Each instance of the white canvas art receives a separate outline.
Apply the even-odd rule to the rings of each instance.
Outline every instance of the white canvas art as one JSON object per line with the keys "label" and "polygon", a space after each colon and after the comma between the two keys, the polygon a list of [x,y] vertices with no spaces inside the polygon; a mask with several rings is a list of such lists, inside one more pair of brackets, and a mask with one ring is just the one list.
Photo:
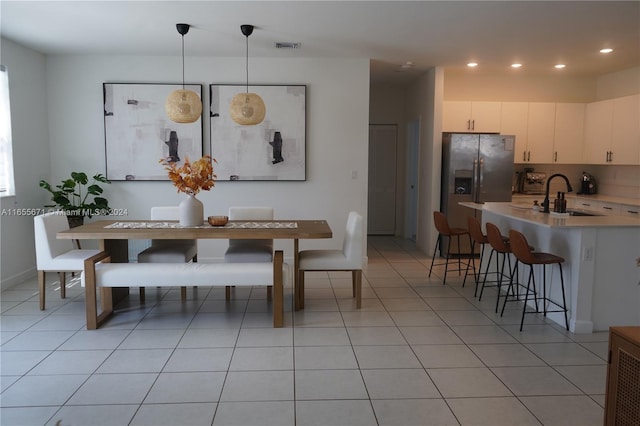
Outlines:
{"label": "white canvas art", "polygon": [[215,170],[219,180],[285,180],[289,181],[306,180],[306,85],[250,85],[248,90],[261,96],[266,106],[266,116],[262,123],[249,126],[236,124],[231,118],[229,108],[232,98],[238,93],[246,92],[246,85],[210,85],[210,122],[211,156],[217,160]]}
{"label": "white canvas art", "polygon": [[[159,160],[182,164],[187,157],[193,162],[202,156],[202,119],[186,124],[175,123],[168,118],[165,111],[165,101],[171,92],[182,88],[182,84],[149,84],[103,83],[104,99],[105,144],[106,164],[106,177],[113,181],[136,180],[168,180],[167,173]],[[202,98],[202,85],[185,85],[185,89],[194,91]]]}

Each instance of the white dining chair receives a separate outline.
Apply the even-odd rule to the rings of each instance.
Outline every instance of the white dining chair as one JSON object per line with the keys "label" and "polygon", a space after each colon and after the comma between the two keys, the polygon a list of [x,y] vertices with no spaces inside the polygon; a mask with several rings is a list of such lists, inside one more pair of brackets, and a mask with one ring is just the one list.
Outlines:
{"label": "white dining chair", "polygon": [[[230,239],[229,244],[224,256],[225,262],[236,263],[261,262],[273,262],[273,239]],[[274,216],[274,209],[270,207],[250,206],[235,206],[229,208],[228,214],[229,220],[250,221],[263,221],[273,220]],[[271,301],[272,293],[272,286],[267,286],[267,300]],[[226,299],[230,300],[230,285],[226,289]]]}
{"label": "white dining chair", "polygon": [[314,271],[352,271],[352,288],[353,296],[356,300],[356,308],[361,308],[361,291],[363,256],[363,237],[364,233],[363,224],[363,218],[359,213],[351,211],[348,216],[342,249],[326,250],[303,250],[299,252],[299,261],[298,288],[295,289],[295,295],[299,308],[304,308],[304,278],[305,272]]}
{"label": "white dining chair", "polygon": [[66,298],[66,272],[82,271],[84,267],[84,260],[100,252],[96,249],[75,249],[72,240],[62,239],[57,239],[56,234],[69,229],[67,217],[63,212],[52,212],[34,217],[34,227],[36,263],[38,278],[40,310],[45,310],[45,280],[46,272],[57,272],[59,277],[61,298]]}
{"label": "white dining chair", "polygon": [[[140,252],[137,258],[138,263],[187,263],[191,261],[197,262],[197,240],[153,239],[150,247]],[[178,220],[180,214],[178,206],[157,206],[151,208],[151,220]],[[186,286],[181,286],[181,300],[186,301]],[[141,301],[145,300],[145,287],[139,287]]]}

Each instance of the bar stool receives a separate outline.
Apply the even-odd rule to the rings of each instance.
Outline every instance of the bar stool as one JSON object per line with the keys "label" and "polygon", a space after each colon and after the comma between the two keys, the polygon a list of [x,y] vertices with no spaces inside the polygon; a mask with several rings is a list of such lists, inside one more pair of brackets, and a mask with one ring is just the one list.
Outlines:
{"label": "bar stool", "polygon": [[[452,271],[458,271],[460,276],[462,269],[460,246],[460,236],[466,235],[469,239],[470,246],[472,244],[470,235],[468,230],[463,228],[451,228],[448,223],[446,217],[442,212],[434,211],[433,213],[435,226],[439,233],[434,250],[429,275],[430,278],[433,266],[445,265],[445,272],[443,281],[443,285],[446,284],[446,279],[449,268],[449,261],[451,258],[451,239],[456,236],[458,244],[458,250],[457,254],[458,258],[458,269],[452,269]],[[435,256],[439,246],[441,247],[441,237],[448,237],[447,248],[445,262],[441,263],[435,264]],[[470,262],[467,261],[465,272],[465,277],[469,266]]]}
{"label": "bar stool", "polygon": [[[497,287],[497,295],[495,312],[497,313],[499,305],[500,296],[503,280],[506,276],[511,286],[513,279],[513,271],[511,265],[511,259],[510,255],[512,252],[510,245],[509,239],[503,236],[497,226],[492,223],[488,222],[485,224],[487,231],[487,238],[492,249],[487,263],[487,267],[480,293],[479,300],[481,300],[483,293],[485,287]],[[487,286],[486,280],[492,257],[494,253],[496,254],[495,261],[496,268],[495,272],[496,276],[496,281],[489,281],[496,284]],[[504,267],[508,260],[509,275],[504,274]],[[500,254],[502,254],[502,262],[500,267]]]}
{"label": "bar stool", "polygon": [[[550,253],[536,252],[532,251],[524,235],[517,231],[511,230],[509,234],[511,248],[518,261],[530,267],[520,327],[520,331],[522,331],[525,314],[534,312],[527,312],[527,304],[530,293],[533,293],[536,301],[541,300],[543,304],[543,311],[545,318],[547,313],[556,312],[564,312],[566,330],[569,330],[565,292],[562,268],[563,258]],[[557,264],[559,268],[560,274],[562,297],[562,305],[546,296],[546,265],[549,265]],[[533,265],[542,265],[543,280],[542,293],[542,298],[535,293],[536,287]],[[547,310],[547,304],[552,304],[558,307],[558,310]],[[506,297],[508,298],[512,285],[510,284]],[[533,291],[530,290],[531,283],[533,283]],[[536,309],[535,313],[539,312],[536,304]],[[548,291],[551,292],[551,286]]]}
{"label": "bar stool", "polygon": [[[473,254],[477,243],[481,246],[481,251],[479,261],[479,267],[476,273],[475,261],[475,257],[472,257],[472,262],[475,284],[474,298],[476,297],[480,279],[482,263],[484,257],[485,245],[489,243],[487,236],[483,234],[480,222],[475,217],[469,216],[468,219],[468,227],[472,242],[472,249],[471,251]],[[485,272],[485,278],[488,271],[488,263]],[[465,282],[467,275],[465,272]]]}

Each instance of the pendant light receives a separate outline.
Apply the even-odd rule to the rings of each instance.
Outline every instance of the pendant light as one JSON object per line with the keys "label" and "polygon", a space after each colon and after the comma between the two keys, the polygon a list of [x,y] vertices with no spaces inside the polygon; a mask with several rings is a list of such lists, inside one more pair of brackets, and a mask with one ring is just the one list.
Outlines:
{"label": "pendant light", "polygon": [[248,69],[248,37],[252,34],[254,27],[251,25],[241,25],[241,32],[246,38],[246,93],[239,93],[235,95],[231,102],[230,109],[230,114],[233,121],[241,125],[253,125],[261,123],[264,119],[266,111],[265,105],[261,97],[255,93],[250,93],[248,88],[249,84]]}
{"label": "pendant light", "polygon": [[182,35],[182,89],[173,91],[168,97],[165,103],[165,109],[168,117],[173,121],[177,123],[192,123],[201,118],[202,112],[202,103],[198,94],[193,91],[185,90],[184,75],[184,35],[188,33],[190,26],[189,24],[180,23],[176,25],[178,33]]}

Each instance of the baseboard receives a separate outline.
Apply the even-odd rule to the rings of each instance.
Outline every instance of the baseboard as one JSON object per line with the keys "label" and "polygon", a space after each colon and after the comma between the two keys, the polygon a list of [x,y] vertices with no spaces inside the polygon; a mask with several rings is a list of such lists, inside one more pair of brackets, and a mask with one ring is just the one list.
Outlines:
{"label": "baseboard", "polygon": [[0,281],[0,290],[4,291],[21,283],[29,279],[37,277],[37,273],[35,267],[28,270],[15,275],[10,277],[5,278]]}

